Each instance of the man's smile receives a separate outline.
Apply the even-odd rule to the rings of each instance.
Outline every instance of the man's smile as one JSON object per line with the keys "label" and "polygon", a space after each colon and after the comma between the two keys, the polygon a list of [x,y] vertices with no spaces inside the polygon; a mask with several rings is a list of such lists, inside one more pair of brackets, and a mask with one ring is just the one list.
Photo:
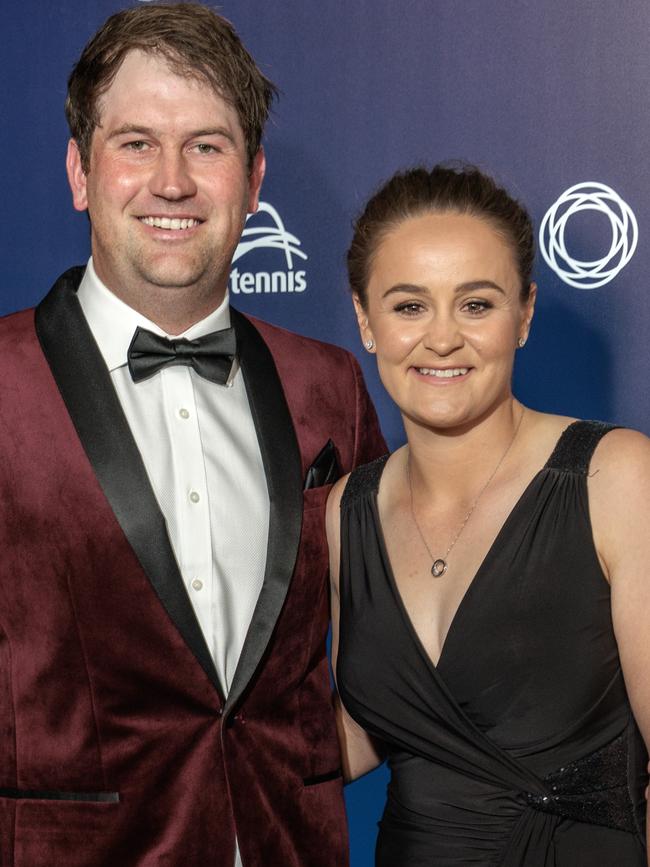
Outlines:
{"label": "man's smile", "polygon": [[152,216],[143,216],[138,218],[141,222],[150,227],[171,230],[184,230],[193,228],[200,225],[202,221],[194,218],[176,218]]}

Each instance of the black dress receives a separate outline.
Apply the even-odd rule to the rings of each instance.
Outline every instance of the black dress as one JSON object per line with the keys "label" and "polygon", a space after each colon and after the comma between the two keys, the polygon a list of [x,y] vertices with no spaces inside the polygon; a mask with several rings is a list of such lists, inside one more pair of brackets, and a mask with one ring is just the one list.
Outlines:
{"label": "black dress", "polygon": [[645,867],[644,796],[646,752],[630,710],[611,621],[610,590],[599,564],[591,533],[586,478],[593,450],[610,427],[596,422],[575,422],[566,429],[544,468],[535,476],[511,512],[480,567],[453,620],[437,666],[432,665],[413,628],[398,591],[386,551],[377,508],[377,491],[387,456],[352,473],[341,502],[341,610],[337,678],[343,702],[355,721],[386,744],[391,777],[377,845],[377,867],[497,867]]}

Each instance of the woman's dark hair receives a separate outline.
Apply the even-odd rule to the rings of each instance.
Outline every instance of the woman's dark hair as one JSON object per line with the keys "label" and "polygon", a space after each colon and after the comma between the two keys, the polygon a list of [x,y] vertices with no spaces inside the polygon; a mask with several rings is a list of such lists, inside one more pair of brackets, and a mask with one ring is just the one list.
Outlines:
{"label": "woman's dark hair", "polygon": [[529,296],[532,269],[535,251],[532,222],[526,209],[491,178],[471,164],[439,164],[430,169],[418,167],[396,173],[372,196],[354,225],[354,236],[347,255],[348,272],[351,291],[358,296],[362,304],[366,305],[366,291],[373,258],[383,238],[403,221],[429,213],[451,212],[470,215],[486,220],[511,246],[515,257],[521,284],[521,298],[524,302]]}

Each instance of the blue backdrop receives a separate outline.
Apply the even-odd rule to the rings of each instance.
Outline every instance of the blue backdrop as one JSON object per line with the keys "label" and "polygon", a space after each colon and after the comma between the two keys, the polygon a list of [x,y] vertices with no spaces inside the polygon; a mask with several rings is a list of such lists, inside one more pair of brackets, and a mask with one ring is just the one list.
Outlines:
{"label": "blue backdrop", "polygon": [[[469,159],[492,172],[527,204],[539,227],[548,212],[545,239],[550,264],[538,256],[539,301],[530,341],[518,359],[515,386],[519,397],[535,408],[615,421],[650,432],[650,412],[645,394],[650,362],[646,348],[650,321],[644,275],[649,272],[650,250],[645,240],[650,206],[645,180],[650,124],[650,64],[648,60],[650,5],[642,0],[323,0],[226,0],[218,7],[235,25],[261,66],[283,91],[266,138],[268,173],[262,196],[269,208],[251,220],[230,281],[235,306],[301,332],[347,346],[360,357],[390,445],[401,442],[401,424],[378,383],[372,359],[362,353],[347,292],[344,264],[352,217],[379,182],[400,166],[453,158]],[[88,37],[110,13],[139,0],[4,0],[0,147],[5,215],[0,236],[0,313],[38,302],[61,271],[88,258],[87,219],[72,210],[63,167],[67,133],[62,109],[68,72]],[[369,867],[386,776],[382,769],[348,788],[353,867]]]}

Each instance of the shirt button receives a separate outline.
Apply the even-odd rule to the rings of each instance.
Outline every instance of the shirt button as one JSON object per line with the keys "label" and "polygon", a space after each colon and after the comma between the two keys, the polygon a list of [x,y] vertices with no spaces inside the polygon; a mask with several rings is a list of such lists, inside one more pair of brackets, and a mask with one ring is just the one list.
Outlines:
{"label": "shirt button", "polygon": [[191,583],[192,588],[196,591],[197,591],[201,590],[203,586],[203,582],[199,579],[194,579]]}
{"label": "shirt button", "polygon": [[179,416],[183,419],[187,419],[190,417],[190,413],[187,409],[183,408],[182,407],[179,411]]}
{"label": "shirt button", "polygon": [[198,492],[194,491],[193,491],[189,493],[189,498],[192,503],[198,503],[200,500],[200,496]]}

